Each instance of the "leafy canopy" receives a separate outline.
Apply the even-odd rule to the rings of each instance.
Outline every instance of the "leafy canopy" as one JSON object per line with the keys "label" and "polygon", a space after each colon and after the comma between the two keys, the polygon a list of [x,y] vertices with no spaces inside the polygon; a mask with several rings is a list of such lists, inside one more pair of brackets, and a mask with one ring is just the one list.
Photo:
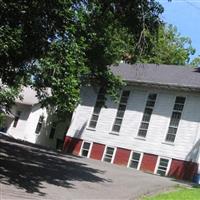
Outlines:
{"label": "leafy canopy", "polygon": [[200,67],[200,56],[198,56],[192,60],[190,64],[195,67]]}
{"label": "leafy canopy", "polygon": [[152,45],[151,50],[148,54],[142,54],[138,60],[138,62],[147,63],[168,64],[181,65],[185,65],[189,64],[190,60],[190,56],[194,54],[196,50],[192,47],[190,38],[181,36],[177,31],[177,29],[171,25],[161,25],[158,30],[158,36],[152,35],[148,32],[145,34],[150,36],[149,37],[151,41],[149,44]]}
{"label": "leafy canopy", "polygon": [[[150,35],[155,35],[160,24],[162,23],[159,16],[163,11],[162,6],[154,0],[109,0],[105,1],[99,0],[54,0],[50,1],[26,0],[0,0],[0,77],[3,83],[9,86],[19,87],[22,85],[32,84],[36,89],[44,105],[56,105],[59,111],[72,111],[79,100],[79,94],[81,86],[86,85],[99,85],[105,88],[108,94],[115,96],[117,90],[122,83],[118,78],[113,76],[109,70],[108,65],[116,63],[123,59],[132,62],[136,62],[141,52],[145,55],[149,53],[153,44],[148,35],[144,35],[146,29]],[[51,88],[52,96],[50,97],[45,93],[47,87]]]}

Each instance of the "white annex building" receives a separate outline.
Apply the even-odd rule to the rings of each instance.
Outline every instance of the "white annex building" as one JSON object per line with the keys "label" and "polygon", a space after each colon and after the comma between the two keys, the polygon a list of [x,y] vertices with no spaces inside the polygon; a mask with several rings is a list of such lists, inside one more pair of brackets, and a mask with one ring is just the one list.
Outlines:
{"label": "white annex building", "polygon": [[69,123],[66,119],[64,121],[58,122],[54,119],[52,114],[45,108],[41,108],[41,106],[34,90],[29,87],[27,87],[22,90],[21,96],[24,98],[21,100],[17,99],[14,105],[11,110],[11,114],[6,116],[6,121],[3,127],[1,127],[1,131],[5,132],[9,135],[15,138],[48,147],[54,148],[54,149],[58,148],[62,148],[65,134]]}
{"label": "white annex building", "polygon": [[66,152],[70,152],[79,155],[129,167],[161,175],[165,175],[183,179],[193,179],[195,175],[200,173],[199,163],[200,159],[200,74],[198,69],[181,66],[173,66],[149,64],[141,64],[131,65],[122,63],[118,66],[110,68],[115,75],[120,76],[128,84],[121,92],[121,96],[118,103],[114,103],[108,96],[104,107],[104,91],[89,87],[82,89],[81,94],[82,101],[76,109],[73,115],[70,127],[65,138],[64,148]]}

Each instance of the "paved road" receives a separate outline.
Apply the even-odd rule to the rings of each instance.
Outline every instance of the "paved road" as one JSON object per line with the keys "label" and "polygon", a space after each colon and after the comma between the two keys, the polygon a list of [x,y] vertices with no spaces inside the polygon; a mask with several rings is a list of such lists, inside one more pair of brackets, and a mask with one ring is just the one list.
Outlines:
{"label": "paved road", "polygon": [[173,186],[179,184],[176,181],[154,175],[144,173],[136,170],[109,164],[98,161],[67,155],[63,155],[56,152],[45,149],[39,149],[33,145],[20,143],[14,140],[7,139],[0,137],[0,179],[1,183],[0,188],[0,200],[34,199],[59,200],[84,199],[115,199],[119,200],[124,199],[137,199],[139,196],[168,189]]}

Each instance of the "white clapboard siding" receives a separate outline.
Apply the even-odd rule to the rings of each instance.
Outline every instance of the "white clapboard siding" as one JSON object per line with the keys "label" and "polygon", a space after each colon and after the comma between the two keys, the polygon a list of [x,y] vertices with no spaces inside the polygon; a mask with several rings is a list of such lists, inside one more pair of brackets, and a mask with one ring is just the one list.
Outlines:
{"label": "white clapboard siding", "polygon": [[40,104],[37,104],[33,106],[32,107],[29,117],[26,122],[27,124],[25,131],[24,129],[25,134],[25,138],[24,138],[25,140],[30,142],[32,143],[36,143],[37,139],[37,137],[42,133],[36,134],[35,132],[38,122],[40,116],[43,115],[44,115],[45,119],[44,117],[44,124],[47,117],[47,113],[45,108],[43,109],[42,109]]}
{"label": "white clapboard siding", "polygon": [[[56,148],[57,140],[58,139],[63,140],[64,136],[65,133],[66,135],[66,128],[69,123],[69,120],[63,118],[63,122],[61,122],[57,124],[55,133],[54,138],[49,138],[52,122],[52,116],[47,114],[47,110],[45,108],[41,108],[41,104],[30,105],[20,104],[16,104],[12,109],[12,113],[16,113],[17,111],[21,111],[21,114],[16,127],[13,127],[14,120],[12,120],[12,122],[7,131],[9,135],[13,136],[14,138],[27,141],[32,143],[36,143],[47,147]],[[39,117],[44,114],[44,119],[43,123],[42,128],[39,134],[36,134],[35,131],[38,123]]]}
{"label": "white clapboard siding", "polygon": [[[83,88],[81,97],[82,103],[77,108],[74,114],[72,122],[67,134],[72,137],[82,138],[84,140],[92,141],[112,146],[120,147],[153,154],[181,159],[195,160],[191,155],[189,157],[190,152],[200,136],[199,124],[200,120],[200,107],[198,106],[200,102],[200,97],[196,94],[178,93],[174,91],[167,90],[165,91],[140,88],[131,88],[131,92],[129,98],[119,135],[110,134],[117,110],[118,104],[114,103],[110,98],[106,101],[107,108],[102,108],[97,125],[96,130],[89,130],[87,126],[93,111],[93,107],[95,104],[97,93],[91,88]],[[174,144],[167,144],[165,140],[176,96],[185,96],[186,100],[179,125],[176,138]],[[148,94],[154,92],[158,94],[149,126],[146,138],[142,140],[137,137],[138,131],[143,114]]]}
{"label": "white clapboard siding", "polygon": [[31,106],[29,106],[21,104],[17,104],[13,107],[12,107],[11,111],[14,115],[15,114],[19,111],[21,112],[20,117],[19,119],[16,127],[13,127],[14,121],[13,119],[12,124],[11,122],[10,126],[7,131],[7,132],[15,138],[23,140],[25,136],[25,134],[24,130],[26,129],[27,125],[27,123],[26,122],[29,117],[31,109]]}

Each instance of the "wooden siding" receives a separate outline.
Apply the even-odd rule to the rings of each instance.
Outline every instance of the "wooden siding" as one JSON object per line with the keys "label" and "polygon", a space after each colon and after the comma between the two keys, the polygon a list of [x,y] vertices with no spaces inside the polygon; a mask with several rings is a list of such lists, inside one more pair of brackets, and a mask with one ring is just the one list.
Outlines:
{"label": "wooden siding", "polygon": [[197,169],[198,167],[196,163],[184,161],[178,160],[173,159],[171,165],[168,175],[169,176],[174,177],[178,179],[181,179],[192,180],[192,179],[197,172]]}
{"label": "wooden siding", "polygon": [[106,146],[101,144],[95,143],[93,143],[91,151],[90,158],[98,160],[101,160],[102,159],[105,147]]}
{"label": "wooden siding", "polygon": [[82,141],[82,140],[76,138],[72,138],[67,136],[66,138],[65,136],[64,146],[63,148],[64,152],[71,153],[75,155],[79,155],[81,147]]}
{"label": "wooden siding", "polygon": [[[192,180],[197,173],[198,171],[198,164],[193,162],[187,161],[182,160],[170,159],[169,164],[166,175],[172,177],[179,179],[190,180]],[[157,166],[158,168],[159,156],[157,155],[149,154],[145,153],[141,153],[141,160],[139,161],[139,165],[137,169],[139,170],[139,169],[145,172],[151,173],[155,173],[156,175]],[[80,155],[82,143],[83,141],[80,139],[74,138],[67,136],[65,138],[64,148],[64,152],[71,153],[75,155]],[[124,165],[122,166],[128,167],[129,162],[130,158],[131,152],[129,149],[125,149],[119,148],[117,146],[116,152],[113,158],[113,164]],[[89,157],[96,160],[100,160],[102,161],[104,151],[106,146],[104,144],[92,143],[91,142],[92,147],[89,153],[88,157]],[[135,152],[134,149],[133,152]]]}
{"label": "wooden siding", "polygon": [[113,164],[114,162],[114,164],[123,165],[127,166],[128,164],[129,159],[131,151],[126,149],[118,148],[117,149],[115,156]]}
{"label": "wooden siding", "polygon": [[140,170],[152,173],[154,173],[155,167],[156,167],[157,159],[158,156],[150,154],[148,154],[144,153],[141,164],[140,169]]}
{"label": "wooden siding", "polygon": [[[16,111],[21,111],[21,114],[16,127],[13,127],[13,119],[7,131],[7,132],[14,137],[14,138],[24,140],[33,143],[39,144],[43,146],[50,147],[56,149],[57,138],[58,139],[63,140],[67,125],[69,124],[69,120],[65,120],[64,122],[60,123],[56,126],[56,129],[54,137],[50,139],[49,136],[51,128],[52,116],[51,114],[48,114],[48,112],[45,108],[41,108],[41,104],[36,104],[32,106],[28,105],[20,104],[16,104],[16,105],[12,107],[12,113],[16,114]],[[42,128],[39,134],[36,134],[35,132],[40,115],[44,115],[44,120]]]}
{"label": "wooden siding", "polygon": [[[87,87],[89,88],[83,88],[81,92],[81,102],[73,114],[73,119],[67,134],[69,136],[85,140],[115,147],[123,148],[171,158],[183,160],[191,160],[194,162],[198,162],[198,156],[192,153],[193,148],[200,138],[200,131],[199,127],[200,117],[200,109],[199,105],[200,99],[200,95],[187,93],[182,93],[168,90],[164,91],[148,88],[125,88],[131,90],[130,95],[119,135],[115,135],[111,134],[111,130],[116,114],[118,105],[108,98],[106,105],[108,107],[102,109],[100,113],[96,129],[92,130],[88,128],[88,120],[90,119],[96,99],[97,94],[94,89]],[[175,141],[173,144],[166,143],[165,140],[176,96],[186,96],[186,101],[178,129]],[[151,118],[146,138],[144,139],[138,138],[137,135],[144,110],[148,94],[153,92],[158,94],[153,112]]]}

